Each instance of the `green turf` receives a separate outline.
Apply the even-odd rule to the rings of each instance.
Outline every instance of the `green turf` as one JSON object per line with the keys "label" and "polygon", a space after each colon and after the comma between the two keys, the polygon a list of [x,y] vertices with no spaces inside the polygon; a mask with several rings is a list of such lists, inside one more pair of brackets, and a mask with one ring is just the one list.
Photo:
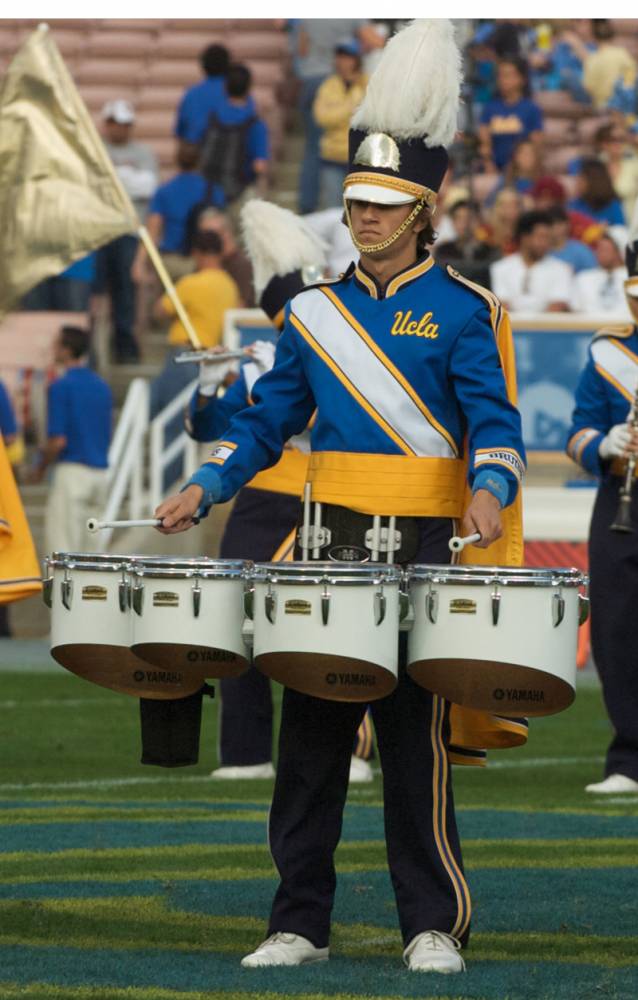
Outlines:
{"label": "green turf", "polygon": [[616,796],[603,802],[585,794],[584,784],[599,777],[609,732],[597,687],[583,687],[573,707],[559,716],[533,721],[527,747],[491,754],[487,770],[455,768],[455,795],[464,837],[464,859],[476,906],[466,976],[453,979],[410,975],[400,963],[401,947],[382,840],[380,775],[369,785],[351,789],[337,865],[341,875],[332,940],[332,961],[321,966],[251,974],[239,968],[238,958],[260,940],[276,877],[264,837],[271,782],[217,783],[207,778],[216,763],[216,705],[204,703],[200,764],[193,768],[168,771],[140,766],[138,703],[60,672],[48,674],[6,672],[0,673],[0,800],[0,1000],[276,1000],[294,996],[309,1000],[401,1000],[411,997],[463,1000],[632,1000],[638,999],[638,914],[634,877],[638,848],[638,796]]}

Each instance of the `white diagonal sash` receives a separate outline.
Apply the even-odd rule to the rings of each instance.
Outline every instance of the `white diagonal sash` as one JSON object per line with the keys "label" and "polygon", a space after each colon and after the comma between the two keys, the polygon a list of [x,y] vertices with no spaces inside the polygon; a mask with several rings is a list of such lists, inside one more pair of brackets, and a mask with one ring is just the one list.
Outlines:
{"label": "white diagonal sash", "polygon": [[629,399],[633,398],[638,384],[638,357],[628,353],[608,338],[602,338],[593,342],[591,349],[593,358],[596,364],[613,378],[625,391]]}
{"label": "white diagonal sash", "polygon": [[303,292],[295,301],[293,312],[320,346],[384,421],[394,430],[418,457],[456,457],[450,443],[427,419],[406,390],[351,326],[345,318],[319,288]]}

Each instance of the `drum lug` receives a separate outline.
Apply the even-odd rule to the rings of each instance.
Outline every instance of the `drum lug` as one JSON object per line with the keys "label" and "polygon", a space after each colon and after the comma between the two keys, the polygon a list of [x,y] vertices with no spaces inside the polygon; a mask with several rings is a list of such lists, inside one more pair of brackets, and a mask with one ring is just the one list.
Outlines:
{"label": "drum lug", "polygon": [[61,591],[62,603],[67,610],[71,610],[72,597],[73,593],[73,584],[72,580],[68,578],[66,569],[65,572],[65,577],[61,584]]}
{"label": "drum lug", "polygon": [[556,628],[561,624],[564,618],[565,608],[565,602],[560,592],[553,595],[552,608],[553,627]]}
{"label": "drum lug", "polygon": [[247,580],[245,583],[243,595],[243,605],[246,618],[252,620],[254,611],[254,585]]}
{"label": "drum lug", "polygon": [[399,619],[400,623],[404,623],[410,612],[410,600],[407,592],[400,590],[399,593]]}
{"label": "drum lug", "polygon": [[501,595],[496,585],[491,596],[491,602],[492,620],[493,626],[497,626],[499,621],[501,604]]}
{"label": "drum lug", "polygon": [[324,582],[323,592],[321,596],[321,615],[323,626],[328,625],[330,610],[331,595],[328,589],[328,584]]}
{"label": "drum lug", "polygon": [[588,595],[578,594],[578,621],[580,627],[588,621],[590,610],[590,601]]}
{"label": "drum lug", "polygon": [[128,611],[131,605],[130,584],[126,579],[122,579],[118,585],[118,593],[119,607],[121,612],[124,613]]}
{"label": "drum lug", "polygon": [[439,596],[437,591],[431,589],[431,586],[425,598],[425,608],[427,617],[432,624],[436,624],[438,616]]}
{"label": "drum lug", "polygon": [[192,588],[193,608],[193,613],[195,618],[198,618],[200,614],[201,604],[201,597],[202,591],[198,580],[197,579]]}
{"label": "drum lug", "polygon": [[142,616],[144,591],[144,583],[134,586],[132,590],[132,605],[133,609],[138,616]]}
{"label": "drum lug", "polygon": [[374,594],[374,609],[375,625],[377,626],[381,625],[385,618],[387,601],[382,587]]}
{"label": "drum lug", "polygon": [[52,608],[53,576],[50,575],[50,567],[48,558],[45,558],[43,562],[43,589],[42,593],[44,602],[47,607]]}
{"label": "drum lug", "polygon": [[268,591],[265,596],[265,613],[268,620],[271,624],[275,624],[276,610],[276,595],[272,592],[270,582],[268,585]]}

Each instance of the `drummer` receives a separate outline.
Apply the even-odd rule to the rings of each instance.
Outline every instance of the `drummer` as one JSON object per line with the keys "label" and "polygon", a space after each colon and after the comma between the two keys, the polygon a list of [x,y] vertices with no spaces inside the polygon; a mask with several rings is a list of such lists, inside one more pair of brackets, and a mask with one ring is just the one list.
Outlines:
{"label": "drummer", "polygon": [[[288,442],[277,464],[259,474],[239,492],[219,546],[221,558],[267,561],[291,557],[300,499],[306,479],[309,450],[309,431]],[[242,230],[255,281],[255,291],[261,307],[279,331],[282,325],[285,303],[308,283],[322,275],[325,265],[324,245],[297,215],[276,205],[257,200],[248,201],[241,211]],[[270,680],[253,666],[239,677],[219,680],[221,695],[219,741],[220,765],[211,776],[220,780],[275,778],[272,762],[273,714]],[[251,402],[251,390],[256,380],[273,366],[275,349],[273,342],[260,340],[250,345],[248,361],[241,366],[239,377],[222,397],[218,391],[237,364],[236,360],[201,364],[198,386],[190,402],[186,418],[186,430],[197,441],[215,441],[225,434],[232,416]],[[350,768],[350,782],[370,782],[373,776],[369,760],[372,750],[372,725],[367,713],[355,738]]]}
{"label": "drummer", "polygon": [[[394,562],[448,563],[448,541],[458,519],[462,536],[480,532],[484,548],[498,540],[508,508],[516,498],[525,466],[519,414],[509,399],[496,339],[503,312],[494,296],[451,271],[437,268],[427,248],[434,240],[431,216],[448,162],[445,146],[454,138],[460,82],[460,59],[449,20],[416,21],[388,42],[350,132],[350,171],[344,182],[345,215],[361,259],[339,279],[305,289],[289,303],[274,366],[253,388],[253,406],[237,415],[212,455],[180,492],[157,507],[166,533],[188,530],[196,513],[228,499],[259,470],[275,463],[288,439],[304,429],[316,408],[309,469],[313,500],[322,502],[333,543],[362,546],[373,515],[396,516],[402,540]],[[408,967],[413,971],[456,973],[466,968],[460,952],[469,938],[471,901],[464,875],[445,748],[449,737],[449,704],[413,683],[405,673],[405,642],[401,642],[400,677],[394,693],[371,704],[384,779],[387,853]],[[278,769],[269,824],[270,846],[280,877],[266,940],[241,962],[246,967],[293,965],[327,960],[336,877],[333,857],[340,835],[352,740],[365,706],[323,700],[284,690]],[[464,508],[466,483],[472,491]]]}

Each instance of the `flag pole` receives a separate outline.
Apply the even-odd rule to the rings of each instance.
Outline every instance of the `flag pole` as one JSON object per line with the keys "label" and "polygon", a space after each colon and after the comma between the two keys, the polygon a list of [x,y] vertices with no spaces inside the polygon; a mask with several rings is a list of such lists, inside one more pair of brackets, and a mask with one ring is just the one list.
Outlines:
{"label": "flag pole", "polygon": [[180,299],[158,251],[146,227],[142,225],[138,228],[137,233],[144,246],[151,261],[174,307],[178,317],[188,335],[194,350],[200,350],[202,346],[190,319]]}

